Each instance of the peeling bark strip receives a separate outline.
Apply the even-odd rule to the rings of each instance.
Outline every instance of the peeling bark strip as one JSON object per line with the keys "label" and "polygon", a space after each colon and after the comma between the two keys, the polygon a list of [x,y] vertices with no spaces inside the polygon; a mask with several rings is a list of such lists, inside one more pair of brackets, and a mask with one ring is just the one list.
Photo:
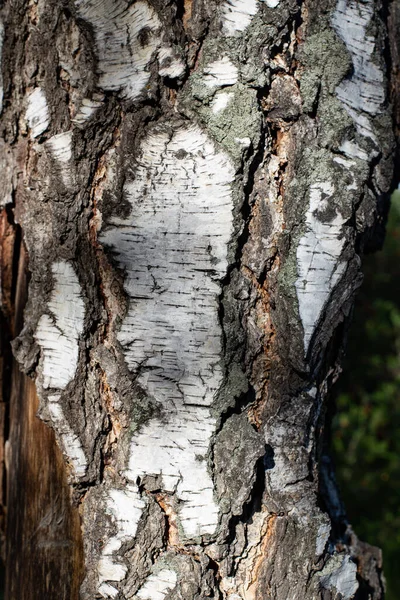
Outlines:
{"label": "peeling bark strip", "polygon": [[26,117],[28,124],[32,131],[32,136],[35,138],[42,134],[48,127],[50,123],[50,118],[48,106],[44,92],[39,88],[35,88],[28,97],[28,106],[26,112]]}
{"label": "peeling bark strip", "polygon": [[[223,23],[224,32],[228,35],[234,35],[238,32],[244,31],[250,24],[252,19],[257,12],[261,4],[256,0],[227,0],[223,6],[223,12],[224,16]],[[278,6],[280,0],[260,0],[272,8]]]}
{"label": "peeling bark strip", "polygon": [[334,184],[326,180],[326,182],[312,184],[310,191],[310,206],[306,216],[307,233],[301,239],[297,249],[298,278],[296,282],[296,287],[299,303],[299,311],[304,330],[304,341],[305,351],[307,351],[313,334],[327,300],[329,300],[332,290],[338,282],[346,269],[346,263],[339,260],[346,242],[342,234],[342,227],[346,220],[338,213],[329,223],[324,223],[320,216],[323,211],[330,209],[329,202],[335,192]]}
{"label": "peeling bark strip", "polygon": [[368,125],[368,115],[375,115],[382,112],[382,106],[385,100],[384,75],[379,65],[374,63],[373,55],[375,50],[375,40],[373,36],[366,33],[374,16],[374,2],[370,0],[364,4],[346,0],[340,0],[337,5],[331,21],[336,32],[344,42],[351,55],[354,71],[351,77],[341,82],[335,91],[345,106],[347,112],[355,121],[359,133],[374,140],[376,140],[370,125]]}
{"label": "peeling bark strip", "polygon": [[227,245],[232,233],[232,196],[230,185],[233,179],[233,171],[228,157],[216,151],[198,127],[178,129],[171,139],[168,133],[151,134],[143,143],[134,181],[126,184],[124,192],[132,208],[128,219],[111,218],[112,229],[101,235],[101,242],[110,247],[117,256],[118,264],[125,269],[125,289],[131,300],[128,311],[117,337],[122,346],[129,369],[136,373],[139,384],[160,407],[160,417],[150,420],[132,440],[127,479],[134,482],[146,475],[161,475],[165,491],[175,492],[182,503],[180,518],[185,534],[190,538],[206,533],[213,533],[217,524],[218,511],[213,499],[213,485],[207,469],[207,451],[215,423],[208,410],[222,382],[220,362],[222,332],[218,317],[218,297],[221,292],[220,280],[225,276],[227,267]]}
{"label": "peeling bark strip", "polygon": [[[39,416],[52,428],[64,456],[68,480],[81,516],[86,570],[80,581],[80,599],[196,600],[215,598],[227,600],[378,600],[383,597],[380,552],[357,541],[340,503],[326,447],[328,392],[339,371],[344,332],[360,280],[360,257],[365,246],[375,244],[391,184],[394,147],[387,97],[386,26],[380,0],[201,0],[178,2],[103,0],[35,1],[7,0],[0,14],[2,123],[1,166],[5,177],[0,203],[9,205],[23,231],[31,275],[23,328],[12,347],[22,369],[34,378],[40,401]],[[47,598],[76,599],[79,574],[53,588]],[[12,583],[20,566],[9,568]],[[12,455],[9,469],[18,469]],[[16,597],[11,584],[8,600]]]}
{"label": "peeling bark strip", "polygon": [[73,378],[75,374],[78,361],[78,339],[83,330],[84,306],[81,296],[81,289],[75,273],[70,263],[60,261],[52,264],[52,273],[55,283],[48,306],[49,314],[42,314],[35,335],[37,341],[42,348],[42,356],[43,364],[42,368],[43,388],[49,388],[64,389]]}
{"label": "peeling bark strip", "polygon": [[184,65],[172,52],[169,48],[162,45],[162,34],[161,23],[157,15],[151,6],[145,2],[137,2],[129,6],[124,0],[75,0],[79,15],[93,26],[95,32],[96,48],[98,55],[99,85],[103,90],[122,91],[127,98],[134,100],[140,95],[150,78],[150,63],[157,57],[160,67],[160,76],[175,78],[183,75]]}

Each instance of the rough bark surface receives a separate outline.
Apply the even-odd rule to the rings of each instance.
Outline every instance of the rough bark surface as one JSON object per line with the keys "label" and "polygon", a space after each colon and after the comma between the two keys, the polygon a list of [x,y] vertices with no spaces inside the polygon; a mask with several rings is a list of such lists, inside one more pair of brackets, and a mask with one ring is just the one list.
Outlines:
{"label": "rough bark surface", "polygon": [[[387,36],[388,7],[378,0],[137,0],[8,0],[1,9],[2,204],[21,228],[29,262],[29,293],[21,332],[11,346],[24,374],[19,394],[27,403],[34,394],[26,374],[36,381],[40,418],[51,427],[64,456],[73,505],[80,507],[85,567],[79,590],[81,599],[198,600],[208,598],[235,600],[339,600],[383,598],[381,552],[358,541],[346,519],[326,449],[325,424],[329,389],[339,373],[343,336],[361,276],[359,256],[379,239],[392,181],[394,158],[393,127],[388,95],[389,47]],[[46,598],[78,598],[80,551],[74,510],[65,506],[69,494],[64,489],[58,512],[72,511],[61,537],[75,540],[72,551],[52,570]],[[15,568],[9,567],[8,599],[44,597],[17,587]],[[29,559],[18,567],[20,582],[29,576]],[[63,488],[59,465],[51,477]],[[34,536],[31,551],[44,542]],[[11,452],[10,472],[18,468]],[[7,320],[7,297],[1,299]]]}

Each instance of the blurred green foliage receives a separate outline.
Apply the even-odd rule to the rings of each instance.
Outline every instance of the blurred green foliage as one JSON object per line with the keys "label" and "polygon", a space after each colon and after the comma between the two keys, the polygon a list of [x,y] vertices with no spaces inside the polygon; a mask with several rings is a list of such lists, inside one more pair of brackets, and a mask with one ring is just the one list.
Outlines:
{"label": "blurred green foliage", "polygon": [[393,195],[384,248],[381,252],[365,257],[364,268],[365,278],[356,303],[354,319],[350,332],[346,358],[337,396],[337,412],[333,424],[333,443],[338,479],[350,521],[361,539],[382,548],[384,560],[384,570],[388,586],[387,600],[398,600],[400,591],[400,191]]}

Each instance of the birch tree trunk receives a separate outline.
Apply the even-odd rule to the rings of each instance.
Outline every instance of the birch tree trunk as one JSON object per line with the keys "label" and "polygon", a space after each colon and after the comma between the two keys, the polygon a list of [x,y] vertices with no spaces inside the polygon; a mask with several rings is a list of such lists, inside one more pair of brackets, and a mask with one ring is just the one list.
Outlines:
{"label": "birch tree trunk", "polygon": [[[348,523],[338,495],[328,451],[329,389],[339,374],[344,335],[361,276],[360,255],[379,240],[392,181],[395,148],[389,97],[388,3],[371,0],[6,0],[1,11],[2,73],[1,203],[2,213],[3,415],[12,388],[7,456],[7,599],[81,599],[200,600],[339,600],[383,598],[381,551],[359,542]],[[13,337],[14,370],[7,344]],[[392,33],[398,27],[392,13]]]}

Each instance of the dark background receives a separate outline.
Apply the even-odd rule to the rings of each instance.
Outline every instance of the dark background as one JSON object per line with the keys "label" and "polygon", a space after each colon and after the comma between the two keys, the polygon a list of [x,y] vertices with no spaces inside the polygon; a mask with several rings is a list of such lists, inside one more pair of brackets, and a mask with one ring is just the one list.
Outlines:
{"label": "dark background", "polygon": [[382,251],[364,258],[364,270],[365,278],[356,302],[353,324],[350,330],[344,370],[339,380],[336,395],[337,412],[333,424],[333,447],[337,469],[337,476],[350,521],[360,539],[382,548],[387,586],[387,600],[398,600],[400,596],[400,345],[400,191],[393,195],[387,230],[387,237]]}

